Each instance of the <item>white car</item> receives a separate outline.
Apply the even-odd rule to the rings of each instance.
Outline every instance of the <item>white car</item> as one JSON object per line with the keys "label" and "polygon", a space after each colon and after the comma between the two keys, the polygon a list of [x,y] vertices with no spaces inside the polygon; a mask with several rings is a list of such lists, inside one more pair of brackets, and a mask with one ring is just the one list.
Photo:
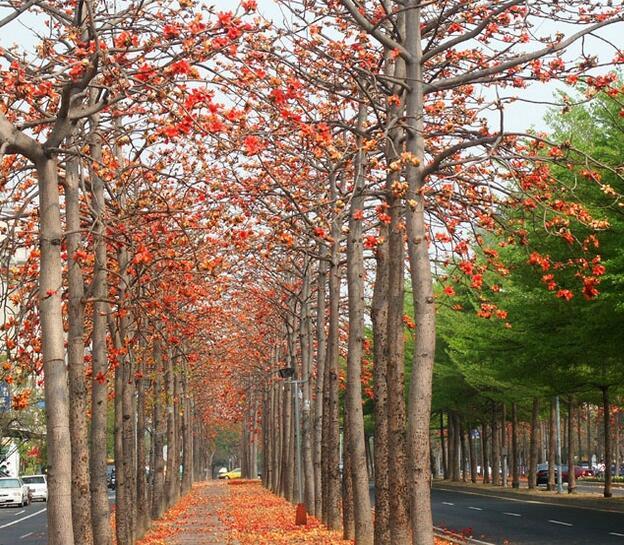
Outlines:
{"label": "white car", "polygon": [[46,476],[41,474],[42,475],[36,475],[22,476],[22,480],[29,488],[31,492],[31,500],[38,500],[47,501],[48,494],[47,485],[47,480]]}
{"label": "white car", "polygon": [[28,486],[24,484],[21,478],[13,477],[6,477],[4,478],[0,478],[0,505],[16,505],[23,507],[30,504],[30,491]]}

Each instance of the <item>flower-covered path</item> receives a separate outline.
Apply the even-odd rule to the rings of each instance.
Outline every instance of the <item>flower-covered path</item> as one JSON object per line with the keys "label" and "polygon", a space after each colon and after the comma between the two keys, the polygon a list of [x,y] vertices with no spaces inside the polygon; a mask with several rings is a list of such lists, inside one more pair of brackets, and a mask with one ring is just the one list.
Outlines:
{"label": "flower-covered path", "polygon": [[[327,530],[321,523],[312,517],[308,517],[308,523],[304,526],[294,525],[294,507],[282,498],[274,495],[262,487],[259,481],[210,481],[197,484],[193,487],[192,492],[184,497],[155,524],[137,545],[353,545],[352,541],[342,539],[341,533]],[[446,541],[436,539],[436,545],[448,545]]]}

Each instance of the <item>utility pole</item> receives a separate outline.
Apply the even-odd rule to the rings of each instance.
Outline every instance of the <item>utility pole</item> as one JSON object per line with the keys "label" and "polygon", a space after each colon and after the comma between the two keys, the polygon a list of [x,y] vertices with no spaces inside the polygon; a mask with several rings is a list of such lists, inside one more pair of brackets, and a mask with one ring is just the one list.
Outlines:
{"label": "utility pole", "polygon": [[563,492],[562,475],[562,462],[561,439],[560,412],[560,403],[559,396],[555,396],[556,404],[556,451],[557,457],[556,461],[557,467],[557,493],[561,494]]}

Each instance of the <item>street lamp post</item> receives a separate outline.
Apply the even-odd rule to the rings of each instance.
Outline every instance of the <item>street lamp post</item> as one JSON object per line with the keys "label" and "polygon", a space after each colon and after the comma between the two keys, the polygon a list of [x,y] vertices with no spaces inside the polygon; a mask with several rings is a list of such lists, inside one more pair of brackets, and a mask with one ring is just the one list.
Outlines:
{"label": "street lamp post", "polygon": [[305,525],[307,522],[307,514],[305,504],[303,498],[303,479],[302,456],[302,445],[300,415],[300,399],[299,401],[300,390],[299,386],[307,381],[307,379],[298,380],[294,379],[295,370],[291,367],[278,369],[279,378],[287,379],[286,382],[292,386],[294,391],[295,411],[295,429],[296,453],[297,498],[296,515],[295,525]]}

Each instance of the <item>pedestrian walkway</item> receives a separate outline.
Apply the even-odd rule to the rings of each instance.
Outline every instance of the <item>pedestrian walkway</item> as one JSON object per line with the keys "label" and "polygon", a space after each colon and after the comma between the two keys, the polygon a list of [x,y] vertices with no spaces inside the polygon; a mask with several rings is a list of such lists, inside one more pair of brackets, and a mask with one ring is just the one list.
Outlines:
{"label": "pedestrian walkway", "polygon": [[166,541],[167,545],[230,545],[227,536],[227,530],[219,518],[217,512],[224,502],[228,491],[225,484],[212,481],[198,484],[193,489],[191,494],[197,495],[196,499],[181,518],[178,533]]}
{"label": "pedestrian walkway", "polygon": [[[191,493],[184,497],[158,521],[138,545],[353,545],[353,540],[343,540],[341,532],[327,530],[315,517],[309,516],[305,525],[295,525],[295,508],[292,504],[264,489],[259,481],[234,480],[230,481],[212,481],[196,484]],[[435,545],[451,545],[449,540],[436,538]]]}

